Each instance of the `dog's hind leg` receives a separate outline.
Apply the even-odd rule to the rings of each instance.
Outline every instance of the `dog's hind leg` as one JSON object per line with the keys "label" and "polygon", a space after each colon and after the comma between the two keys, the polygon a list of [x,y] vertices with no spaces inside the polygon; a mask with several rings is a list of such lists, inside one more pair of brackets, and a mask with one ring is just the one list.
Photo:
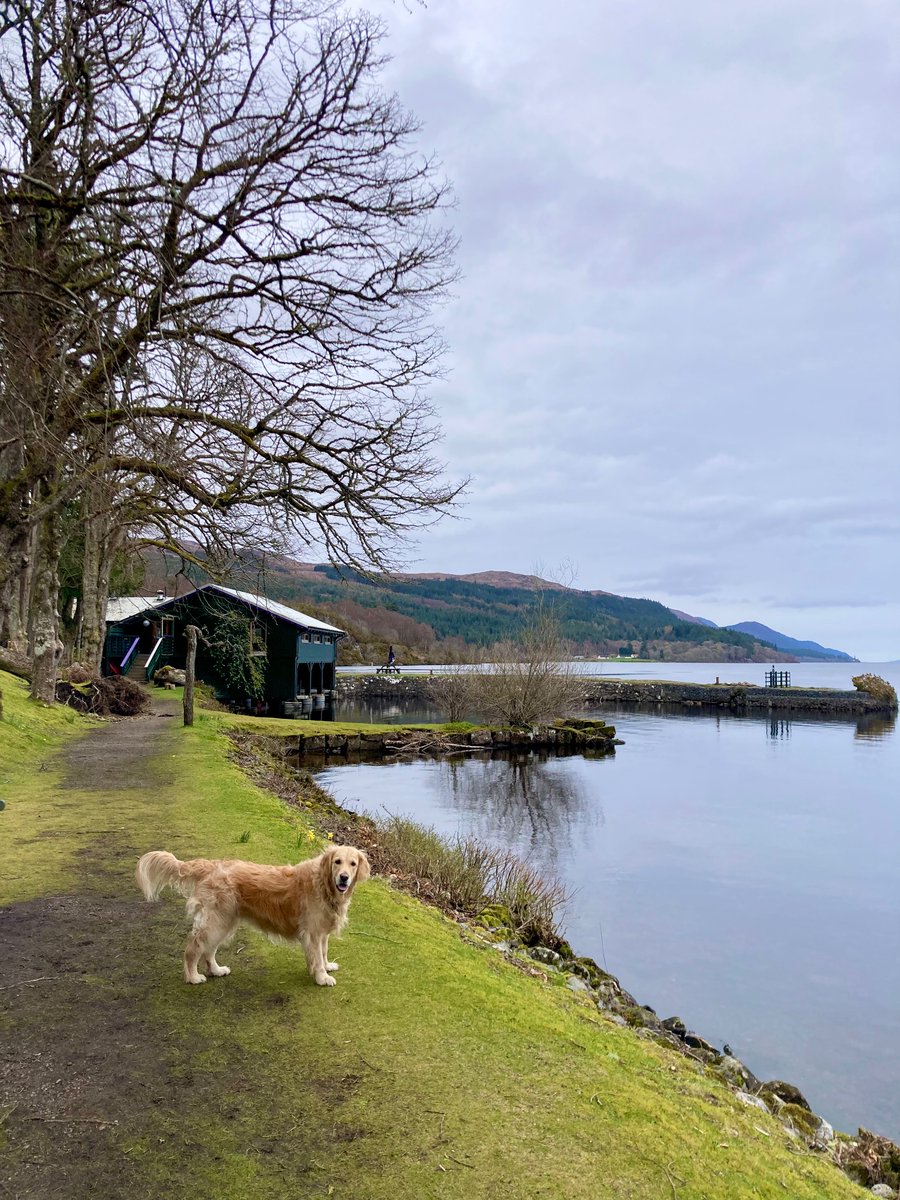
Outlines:
{"label": "dog's hind leg", "polygon": [[226,965],[217,964],[216,955],[222,943],[229,940],[230,934],[234,931],[227,929],[223,937],[218,940],[212,948],[207,950],[205,955],[208,966],[208,970],[209,974],[215,977],[221,977],[230,974],[231,968]]}
{"label": "dog's hind leg", "polygon": [[213,976],[223,976],[230,973],[230,968],[216,963],[216,953],[219,947],[233,933],[235,921],[220,913],[201,907],[196,913],[192,932],[185,949],[184,960],[185,981],[191,984],[206,983],[206,976],[199,971],[198,967],[205,962],[208,967],[209,974]]}

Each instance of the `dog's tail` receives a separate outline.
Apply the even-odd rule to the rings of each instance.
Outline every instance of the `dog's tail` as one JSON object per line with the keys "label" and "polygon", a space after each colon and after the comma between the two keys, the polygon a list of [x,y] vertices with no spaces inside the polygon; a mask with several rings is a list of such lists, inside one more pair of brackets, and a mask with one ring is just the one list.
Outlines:
{"label": "dog's tail", "polygon": [[146,853],[139,860],[136,868],[135,879],[138,887],[148,901],[156,900],[163,889],[168,886],[189,898],[193,892],[195,880],[184,869],[188,864],[182,862],[169,852],[156,850]]}

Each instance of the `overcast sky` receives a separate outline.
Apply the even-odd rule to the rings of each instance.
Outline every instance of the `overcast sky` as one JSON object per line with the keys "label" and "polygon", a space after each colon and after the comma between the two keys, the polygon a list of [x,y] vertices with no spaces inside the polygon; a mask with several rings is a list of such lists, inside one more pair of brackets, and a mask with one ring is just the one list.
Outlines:
{"label": "overcast sky", "polygon": [[455,190],[462,279],[443,315],[450,374],[433,393],[446,435],[442,451],[452,474],[473,476],[460,521],[445,521],[420,542],[414,569],[460,571],[576,568],[575,586],[653,598],[723,624],[753,619],[871,660],[900,658],[900,4],[889,0],[568,0],[431,0],[429,7],[375,0],[390,29],[388,83],[422,122],[421,146],[439,156]]}

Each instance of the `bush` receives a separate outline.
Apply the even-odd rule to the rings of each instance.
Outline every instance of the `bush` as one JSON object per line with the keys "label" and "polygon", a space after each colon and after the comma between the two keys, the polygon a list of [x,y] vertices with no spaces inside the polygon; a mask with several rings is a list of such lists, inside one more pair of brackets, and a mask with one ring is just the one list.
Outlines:
{"label": "bush", "polygon": [[476,678],[476,708],[489,720],[516,727],[525,727],[564,716],[584,702],[584,682],[568,659],[569,647],[560,634],[560,624],[552,611],[539,596],[516,643],[502,644],[494,648],[494,661]]}
{"label": "bush", "polygon": [[425,689],[429,698],[442,712],[449,723],[458,723],[473,712],[477,702],[476,687],[476,677],[464,668],[456,668],[429,679]]}
{"label": "bush", "polygon": [[875,699],[886,703],[893,708],[897,708],[898,704],[897,692],[892,685],[881,677],[871,673],[865,673],[852,678],[853,685],[859,690],[867,693]]}
{"label": "bush", "polygon": [[567,897],[561,885],[555,880],[547,880],[508,851],[494,849],[472,838],[458,838],[447,842],[436,831],[401,817],[392,817],[378,827],[378,851],[383,864],[379,869],[416,877],[420,884],[419,890],[438,902],[468,916],[476,916],[489,906],[501,906],[509,915],[511,929],[527,944],[555,947],[563,941],[558,925]]}
{"label": "bush", "polygon": [[95,676],[83,682],[62,681],[57,685],[56,696],[57,700],[64,703],[80,712],[100,716],[136,716],[149,706],[149,696],[145,689],[123,676],[101,677]]}

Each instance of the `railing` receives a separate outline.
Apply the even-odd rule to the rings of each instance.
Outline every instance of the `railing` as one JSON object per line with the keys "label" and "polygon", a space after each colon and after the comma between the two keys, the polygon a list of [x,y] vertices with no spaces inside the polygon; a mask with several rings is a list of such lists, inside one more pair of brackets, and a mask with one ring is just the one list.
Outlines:
{"label": "railing", "polygon": [[155,644],[146,664],[146,680],[151,681],[156,670],[172,660],[174,656],[174,636],[170,634],[164,634]]}
{"label": "railing", "polygon": [[790,672],[784,671],[779,671],[772,667],[766,674],[765,678],[767,687],[773,688],[784,687],[786,688],[791,686],[791,679]]}
{"label": "railing", "polygon": [[128,650],[121,660],[120,667],[121,672],[124,676],[133,664],[132,659],[140,641],[140,637],[136,637],[131,644]]}
{"label": "railing", "polygon": [[146,677],[148,681],[152,679],[153,673],[158,665],[165,639],[161,636],[154,646],[149,656],[145,665]]}

